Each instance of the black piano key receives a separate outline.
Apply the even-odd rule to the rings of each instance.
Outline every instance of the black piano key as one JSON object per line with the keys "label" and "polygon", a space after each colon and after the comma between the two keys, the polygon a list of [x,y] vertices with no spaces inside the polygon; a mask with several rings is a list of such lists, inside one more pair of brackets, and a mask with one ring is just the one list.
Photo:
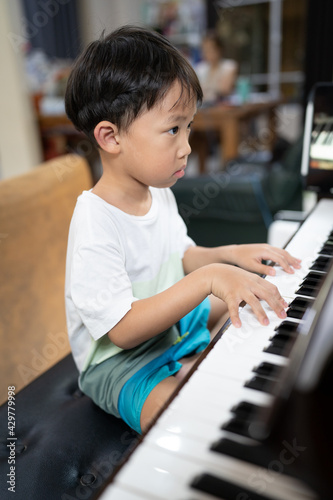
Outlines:
{"label": "black piano key", "polygon": [[278,333],[272,336],[269,340],[274,342],[275,345],[279,345],[282,347],[294,343],[296,339],[296,335],[286,332],[284,333]]}
{"label": "black piano key", "polygon": [[333,256],[333,242],[328,242],[327,244],[326,242],[319,252],[320,255],[326,255]]}
{"label": "black piano key", "polygon": [[304,278],[303,283],[306,282],[307,279],[315,280],[319,283],[323,280],[323,276],[322,274],[315,271],[310,271]]}
{"label": "black piano key", "polygon": [[290,339],[287,341],[284,339],[282,342],[280,338],[276,339],[273,338],[268,346],[263,349],[264,352],[267,352],[273,354],[280,355],[286,357],[288,357],[292,348],[294,344]]}
{"label": "black piano key", "polygon": [[303,285],[296,290],[295,294],[298,295],[303,295],[311,297],[316,297],[319,291],[319,287],[318,286],[310,287],[312,286]]}
{"label": "black piano key", "polygon": [[283,367],[267,362],[261,362],[259,365],[254,367],[252,371],[258,374],[259,375],[272,378],[276,378],[281,374],[282,368]]}
{"label": "black piano key", "polygon": [[233,418],[232,418],[221,426],[221,429],[232,433],[246,437],[250,437],[249,431],[249,427],[251,423],[251,420],[243,420],[236,417],[235,417]]}
{"label": "black piano key", "polygon": [[257,375],[256,375],[244,383],[244,387],[264,392],[266,392],[270,393],[274,384],[274,379],[271,379]]}
{"label": "black piano key", "polygon": [[306,310],[301,310],[289,308],[286,313],[288,317],[296,319],[300,319],[299,320],[303,318],[305,311]]}
{"label": "black piano key", "polygon": [[272,344],[271,343],[268,347],[264,348],[264,352],[271,353],[269,354],[274,354],[283,356],[287,356],[286,349],[279,347],[281,346],[276,346]]}
{"label": "black piano key", "polygon": [[[219,439],[210,446],[210,450],[220,454],[230,456],[236,458],[241,458],[245,461],[249,461],[252,463],[256,462],[252,459],[258,455],[258,449],[260,451],[260,443],[253,446],[245,447],[241,445],[239,446],[235,440],[224,437]],[[241,448],[241,453],[239,452],[239,448]]]}
{"label": "black piano key", "polygon": [[239,485],[213,475],[209,473],[202,473],[192,480],[191,487],[195,489],[211,495],[223,500],[235,500],[242,495],[242,498],[246,498],[250,500],[267,500],[267,498],[248,488],[244,485]]}
{"label": "black piano key", "polygon": [[311,277],[305,278],[301,284],[301,285],[316,288],[314,287],[318,287],[321,281],[321,277],[322,276],[318,275],[315,277]]}
{"label": "black piano key", "polygon": [[299,289],[294,293],[299,294],[300,294],[315,298],[317,296],[320,286],[324,276],[322,273],[318,273],[317,271],[310,271],[305,277],[300,285]]}
{"label": "black piano key", "polygon": [[298,310],[305,311],[307,308],[308,307],[313,304],[313,300],[308,298],[305,298],[297,297],[289,304],[289,308],[297,309]]}
{"label": "black piano key", "polygon": [[305,298],[296,297],[290,304],[289,307],[286,312],[287,313],[287,317],[298,319],[302,319],[305,312],[308,307],[313,304],[313,300]]}
{"label": "black piano key", "polygon": [[236,405],[231,408],[231,411],[237,418],[245,420],[249,420],[261,410],[260,406],[250,402],[246,401],[241,401]]}
{"label": "black piano key", "polygon": [[293,322],[286,320],[281,323],[275,329],[276,334],[284,334],[288,336],[290,338],[296,336],[297,334],[298,323]]}
{"label": "black piano key", "polygon": [[314,262],[310,269],[315,270],[321,271],[323,272],[327,271],[332,259],[329,257],[319,256]]}

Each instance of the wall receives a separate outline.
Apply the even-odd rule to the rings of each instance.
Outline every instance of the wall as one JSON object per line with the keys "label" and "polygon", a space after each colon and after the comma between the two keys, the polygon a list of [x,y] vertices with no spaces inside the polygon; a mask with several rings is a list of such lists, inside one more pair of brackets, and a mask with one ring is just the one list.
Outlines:
{"label": "wall", "polygon": [[[0,67],[6,70],[1,72],[0,113],[0,179],[21,174],[33,168],[42,161],[42,154],[36,121],[25,81],[23,59],[21,51],[25,33],[24,18],[20,0],[0,0],[0,32],[2,36],[0,47]],[[143,0],[106,0],[79,0],[78,5],[84,45],[97,38],[104,29],[108,32],[123,24],[133,23],[140,24],[141,18],[140,12]]]}
{"label": "wall", "polygon": [[35,118],[25,83],[22,54],[13,41],[23,38],[22,15],[19,0],[1,0],[0,5],[0,32],[2,36],[0,47],[1,84],[0,101],[0,178],[6,178],[26,172],[41,162],[41,148]]}

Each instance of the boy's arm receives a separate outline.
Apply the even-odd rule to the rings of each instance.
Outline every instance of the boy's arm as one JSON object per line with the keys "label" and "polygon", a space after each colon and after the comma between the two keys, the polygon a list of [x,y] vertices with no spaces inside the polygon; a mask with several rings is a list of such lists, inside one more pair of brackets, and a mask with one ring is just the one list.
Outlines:
{"label": "boy's arm", "polygon": [[205,276],[205,269],[203,268],[188,275],[166,290],[149,298],[137,300],[133,302],[131,308],[121,320],[112,328],[108,334],[111,341],[120,347],[127,349],[134,347],[162,332],[174,324],[204,300],[209,293]]}
{"label": "boy's arm", "polygon": [[271,246],[267,244],[245,244],[243,245],[229,245],[210,248],[198,246],[191,246],[185,253],[183,259],[183,266],[186,274],[202,266],[213,263],[226,263],[238,266],[249,271],[267,275],[275,275],[275,271],[273,267],[263,264],[263,260],[271,261],[278,264],[288,273],[294,273],[293,268],[300,269],[300,260],[292,256],[285,250]]}
{"label": "boy's arm", "polygon": [[239,315],[239,304],[243,301],[247,302],[253,310],[259,321],[264,325],[270,323],[260,303],[261,299],[265,300],[281,319],[285,318],[286,314],[284,309],[287,305],[274,285],[256,275],[236,267],[223,264],[211,264],[197,269],[166,290],[152,297],[135,301],[130,310],[108,333],[110,340],[116,345],[125,349],[130,349],[153,337],[170,327],[205,299],[208,295],[212,294],[224,301],[229,309],[230,319],[236,327],[241,326]]}

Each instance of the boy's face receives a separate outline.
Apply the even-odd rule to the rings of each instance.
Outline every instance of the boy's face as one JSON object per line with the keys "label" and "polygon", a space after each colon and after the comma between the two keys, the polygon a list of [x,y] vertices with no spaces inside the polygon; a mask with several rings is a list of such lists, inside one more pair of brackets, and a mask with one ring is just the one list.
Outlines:
{"label": "boy's face", "polygon": [[184,97],[175,105],[179,98],[181,91],[178,81],[170,88],[163,101],[150,110],[144,112],[132,123],[127,131],[120,133],[121,138],[123,167],[127,175],[138,182],[147,186],[160,187],[169,187],[175,184],[177,180],[184,176],[187,160],[191,150],[189,143],[190,126],[196,111],[196,103],[194,99],[188,100],[186,92],[184,92]]}

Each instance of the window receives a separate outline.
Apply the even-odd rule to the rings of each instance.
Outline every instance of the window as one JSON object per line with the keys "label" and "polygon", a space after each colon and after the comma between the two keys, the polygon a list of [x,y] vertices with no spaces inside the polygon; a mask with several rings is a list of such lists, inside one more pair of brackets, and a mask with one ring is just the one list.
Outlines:
{"label": "window", "polygon": [[209,3],[216,13],[216,28],[225,42],[225,56],[238,60],[241,75],[249,78],[253,87],[260,91],[267,91],[276,97],[298,98],[301,94],[300,88],[303,84],[304,78],[303,68],[304,64],[305,42],[306,0],[246,0],[217,0]]}

